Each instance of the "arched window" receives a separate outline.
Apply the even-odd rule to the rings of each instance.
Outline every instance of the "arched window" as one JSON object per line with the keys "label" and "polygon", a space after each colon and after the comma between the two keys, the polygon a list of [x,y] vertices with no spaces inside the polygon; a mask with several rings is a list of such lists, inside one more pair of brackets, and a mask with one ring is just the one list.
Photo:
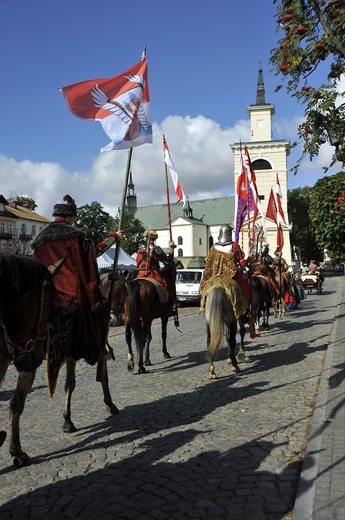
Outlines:
{"label": "arched window", "polygon": [[178,250],[178,257],[183,257],[183,250],[184,249],[180,248]]}
{"label": "arched window", "polygon": [[213,242],[213,238],[211,235],[209,238],[209,248],[210,250],[213,245],[214,241]]}
{"label": "arched window", "polygon": [[267,160],[263,159],[257,159],[252,162],[253,169],[256,170],[265,170],[272,169],[272,167],[270,163]]}
{"label": "arched window", "polygon": [[180,236],[178,238],[178,245],[183,245],[183,238],[184,237]]}

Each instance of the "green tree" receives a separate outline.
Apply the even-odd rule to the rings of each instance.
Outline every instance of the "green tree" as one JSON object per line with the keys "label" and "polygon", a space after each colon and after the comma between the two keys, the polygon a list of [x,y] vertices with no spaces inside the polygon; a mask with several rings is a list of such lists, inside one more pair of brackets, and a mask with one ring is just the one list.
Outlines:
{"label": "green tree", "polygon": [[110,231],[116,230],[115,223],[115,219],[109,215],[109,213],[105,212],[102,205],[98,202],[94,201],[89,204],[84,205],[78,208],[77,213],[77,217],[75,221],[75,226],[85,232],[86,236],[96,244],[106,238]]}
{"label": "green tree", "polygon": [[331,176],[326,176],[316,182],[313,188],[310,201],[310,217],[315,233],[316,239],[320,247],[325,250],[333,261],[341,263],[345,263],[345,172],[340,172]]}
{"label": "green tree", "polygon": [[[124,232],[124,237],[121,243],[121,248],[125,251],[130,255],[138,251],[140,246],[145,240],[143,236],[143,233],[145,229],[141,221],[135,218],[131,212],[125,211],[122,220],[122,228]],[[115,218],[115,229],[117,230],[119,226],[120,215],[118,214]]]}
{"label": "green tree", "polygon": [[[282,84],[278,86],[276,90],[281,89],[284,85],[287,91],[301,103],[305,105],[304,122],[298,127],[298,134],[303,143],[302,155],[293,169],[296,174],[303,159],[308,155],[311,159],[319,154],[320,147],[327,141],[335,147],[331,163],[326,170],[338,161],[344,165],[345,161],[345,115],[344,92],[340,90],[340,80],[345,71],[345,0],[273,0],[277,7],[276,11],[278,26],[278,32],[283,32],[279,39],[277,48],[271,51],[270,62],[277,74],[282,76]],[[315,84],[316,69],[325,71],[325,83]]]}
{"label": "green tree", "polygon": [[305,186],[307,187],[288,190],[288,197],[289,217],[293,224],[291,235],[291,246],[297,257],[302,263],[308,263],[312,259],[318,261],[322,261],[324,257],[323,250],[317,245],[314,228],[310,219],[310,201],[313,188]]}
{"label": "green tree", "polygon": [[34,200],[34,199],[27,197],[22,196],[18,196],[14,199],[17,204],[30,210],[34,212],[37,207],[37,205]]}

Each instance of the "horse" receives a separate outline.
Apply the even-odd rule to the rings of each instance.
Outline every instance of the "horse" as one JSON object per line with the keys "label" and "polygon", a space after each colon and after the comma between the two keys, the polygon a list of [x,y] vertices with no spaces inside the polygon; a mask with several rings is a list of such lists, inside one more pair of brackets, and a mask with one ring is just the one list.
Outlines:
{"label": "horse", "polygon": [[[132,348],[132,330],[134,336],[138,357],[138,373],[142,374],[147,372],[145,366],[151,366],[150,355],[150,344],[152,339],[151,326],[154,319],[161,319],[162,352],[165,359],[171,358],[166,346],[167,332],[167,325],[169,317],[167,313],[168,309],[168,295],[165,293],[165,301],[161,301],[158,291],[161,287],[166,293],[167,291],[163,286],[154,280],[146,278],[138,278],[131,281],[127,284],[127,290],[124,305],[124,317],[125,337],[128,348],[128,362],[127,367],[130,372],[134,369],[134,358]],[[174,325],[178,326],[176,320]]]}
{"label": "horse", "polygon": [[263,275],[254,275],[251,277],[252,299],[252,309],[254,321],[256,336],[260,336],[260,324],[261,314],[263,318],[262,326],[264,330],[269,330],[269,319],[270,309],[272,305],[273,292],[274,290],[271,285],[268,279]]}
{"label": "horse", "polygon": [[277,268],[275,271],[275,278],[279,288],[279,293],[275,292],[273,295],[273,299],[274,317],[282,317],[287,313],[286,303],[284,298],[286,294],[291,295],[293,294],[292,290],[292,286],[290,281],[288,277],[285,272],[280,272]]}
{"label": "horse", "polygon": [[232,371],[236,373],[240,372],[235,351],[236,347],[236,336],[239,324],[241,342],[238,356],[239,360],[244,358],[244,346],[245,326],[243,320],[237,320],[234,313],[234,309],[231,300],[223,286],[215,286],[207,295],[205,305],[205,313],[207,337],[207,355],[209,366],[209,379],[216,379],[214,362],[220,347],[223,341],[224,331],[226,331],[226,339],[228,347],[228,363],[232,365]]}
{"label": "horse", "polygon": [[[24,410],[26,398],[32,386],[36,371],[45,358],[47,363],[48,394],[53,397],[57,378],[61,365],[66,363],[65,401],[63,431],[67,433],[77,431],[71,419],[71,399],[75,384],[75,374],[76,360],[71,354],[72,329],[77,327],[77,315],[63,316],[60,322],[51,315],[50,310],[54,295],[54,283],[53,278],[61,265],[62,261],[49,268],[37,259],[6,253],[0,253],[0,383],[4,378],[9,365],[13,363],[18,372],[17,384],[10,402],[10,453],[16,466],[21,467],[31,464],[30,456],[22,450],[20,439],[20,418]],[[120,411],[112,401],[108,384],[107,361],[108,355],[105,348],[100,352],[97,362],[97,380],[102,384],[104,402],[109,412],[114,415]],[[55,350],[56,345],[60,347],[60,351]],[[56,365],[56,355],[60,363]]]}

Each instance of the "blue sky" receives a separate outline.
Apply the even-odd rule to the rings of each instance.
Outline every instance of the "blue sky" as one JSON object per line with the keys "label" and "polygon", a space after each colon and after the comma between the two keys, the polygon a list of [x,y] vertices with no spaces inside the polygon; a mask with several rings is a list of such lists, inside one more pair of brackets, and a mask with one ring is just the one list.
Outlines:
{"label": "blue sky", "polygon": [[[162,139],[164,133],[183,189],[190,200],[234,194],[233,156],[229,143],[249,140],[249,123],[246,107],[256,102],[256,84],[260,61],[264,73],[266,102],[275,104],[276,115],[272,118],[274,139],[296,140],[296,129],[303,113],[302,107],[283,91],[273,93],[279,79],[270,71],[269,56],[277,41],[273,0],[237,2],[226,0],[173,0],[169,2],[154,0],[125,2],[113,0],[0,0],[0,92],[1,98],[0,137],[0,191],[5,197],[24,195],[35,199],[40,214],[50,217],[53,205],[69,192],[79,205],[97,201],[114,216],[121,203],[127,157],[127,151],[99,152],[110,141],[99,123],[79,119],[71,114],[58,88],[89,79],[110,77],[121,73],[139,61],[143,48],[147,45],[147,53],[154,142],[133,149],[132,172],[139,206],[165,202],[165,184]],[[323,175],[322,166],[329,162],[330,150],[326,147],[316,161],[306,162],[297,177],[289,174],[288,188],[292,189],[312,184]],[[288,166],[292,167],[299,155],[297,150],[290,155]]]}

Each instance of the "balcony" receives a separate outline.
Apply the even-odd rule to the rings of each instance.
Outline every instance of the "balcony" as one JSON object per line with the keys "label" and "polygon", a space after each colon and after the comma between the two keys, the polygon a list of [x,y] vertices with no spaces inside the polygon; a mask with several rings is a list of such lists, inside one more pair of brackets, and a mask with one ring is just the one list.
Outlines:
{"label": "balcony", "polygon": [[13,239],[13,233],[8,233],[0,230],[0,239],[3,240],[8,240]]}

